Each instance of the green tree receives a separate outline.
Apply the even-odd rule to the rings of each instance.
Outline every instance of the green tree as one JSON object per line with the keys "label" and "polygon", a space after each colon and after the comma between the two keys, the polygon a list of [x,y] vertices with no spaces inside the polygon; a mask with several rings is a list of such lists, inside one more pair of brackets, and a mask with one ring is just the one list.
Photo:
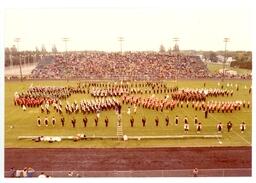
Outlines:
{"label": "green tree", "polygon": [[209,60],[210,58],[211,62],[217,62],[218,60],[215,52],[211,51],[209,55]]}
{"label": "green tree", "polygon": [[43,44],[41,48],[41,52],[43,53],[47,53],[47,51],[44,44]]}
{"label": "green tree", "polygon": [[35,52],[38,53],[40,52],[37,46],[35,48]]}
{"label": "green tree", "polygon": [[57,48],[55,44],[52,46],[52,51],[53,53],[57,53]]}
{"label": "green tree", "polygon": [[160,53],[164,53],[165,52],[165,48],[161,43],[159,51]]}
{"label": "green tree", "polygon": [[179,45],[177,44],[175,44],[173,48],[174,53],[175,52],[179,52],[180,50],[179,49]]}
{"label": "green tree", "polygon": [[17,53],[17,49],[15,45],[13,45],[11,49],[12,54],[16,54]]}

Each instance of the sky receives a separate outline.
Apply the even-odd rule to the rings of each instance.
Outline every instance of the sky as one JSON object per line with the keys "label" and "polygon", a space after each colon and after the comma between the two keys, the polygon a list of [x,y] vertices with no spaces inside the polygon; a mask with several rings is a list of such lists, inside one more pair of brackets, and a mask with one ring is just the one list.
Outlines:
{"label": "sky", "polygon": [[212,6],[190,6],[158,4],[158,6],[144,6],[141,4],[138,6],[92,6],[79,8],[75,7],[40,7],[6,8],[4,12],[4,47],[10,47],[16,43],[14,41],[16,37],[20,37],[19,50],[35,50],[36,45],[40,50],[43,43],[49,51],[54,43],[59,51],[65,50],[65,45],[63,41],[63,37],[68,37],[67,50],[87,50],[116,51],[120,51],[120,43],[117,38],[121,36],[125,39],[122,44],[124,51],[145,51],[149,50],[158,51],[161,44],[167,49],[174,46],[173,38],[176,37],[180,38],[179,45],[181,50],[224,50],[224,37],[231,38],[227,45],[227,50],[252,50],[252,31],[251,24],[252,20],[251,13],[248,2],[244,1],[241,5],[235,6],[220,5]]}

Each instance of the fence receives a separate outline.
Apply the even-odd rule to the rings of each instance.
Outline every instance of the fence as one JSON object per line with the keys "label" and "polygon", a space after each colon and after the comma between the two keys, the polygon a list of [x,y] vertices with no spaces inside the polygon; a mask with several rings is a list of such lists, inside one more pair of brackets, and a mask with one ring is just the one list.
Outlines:
{"label": "fence", "polygon": [[[73,176],[71,177],[192,177],[193,175],[193,170],[191,169],[180,169],[178,170],[141,170],[119,171],[115,170],[111,171],[71,171],[73,172]],[[234,169],[230,168],[228,169],[199,169],[198,177],[237,177],[252,176],[252,173],[251,168],[236,168]],[[72,176],[68,176],[69,172],[70,171],[36,171],[33,176],[33,177],[37,177],[42,172],[43,172],[51,177],[70,177]],[[5,177],[8,177],[8,171],[5,171]]]}

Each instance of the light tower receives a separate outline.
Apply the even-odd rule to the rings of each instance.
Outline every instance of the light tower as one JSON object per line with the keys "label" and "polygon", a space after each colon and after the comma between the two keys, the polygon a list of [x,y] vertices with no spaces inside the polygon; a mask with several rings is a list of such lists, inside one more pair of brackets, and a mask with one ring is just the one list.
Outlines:
{"label": "light tower", "polygon": [[[67,37],[66,37],[62,38],[62,39],[65,44],[65,50],[66,54],[63,55],[65,61],[67,61],[67,56],[68,58],[67,53],[67,43],[70,39]],[[69,75],[67,70],[66,69],[65,74],[67,81],[68,82]]]}
{"label": "light tower", "polygon": [[180,39],[178,37],[174,37],[176,38],[173,38],[174,43],[175,41],[174,49],[172,49],[176,52],[180,50],[179,49],[178,43]]}
{"label": "light tower", "polygon": [[225,67],[227,56],[227,42],[231,41],[230,40],[229,38],[224,38],[225,48],[225,53],[223,63],[223,76],[222,81],[224,81],[225,75]]}
{"label": "light tower", "polygon": [[64,40],[65,46],[65,50],[67,54],[67,43],[69,40],[69,38],[67,37],[62,38],[63,42]]}
{"label": "light tower", "polygon": [[120,51],[122,55],[122,44],[124,40],[124,37],[118,37],[118,41],[120,42]]}
{"label": "light tower", "polygon": [[[173,51],[177,53],[178,50],[179,52],[178,41],[181,40],[177,37],[174,37],[173,40],[175,43],[173,50]],[[176,76],[177,86],[178,84],[178,76],[180,72],[180,59],[178,55],[178,63],[176,64],[177,66]]]}
{"label": "light tower", "polygon": [[19,52],[19,43],[21,39],[19,38],[15,38],[14,42],[15,41],[17,45],[17,50],[19,57],[19,62],[20,74],[20,78],[22,82],[23,78],[22,80],[22,74],[21,61],[21,56]]}

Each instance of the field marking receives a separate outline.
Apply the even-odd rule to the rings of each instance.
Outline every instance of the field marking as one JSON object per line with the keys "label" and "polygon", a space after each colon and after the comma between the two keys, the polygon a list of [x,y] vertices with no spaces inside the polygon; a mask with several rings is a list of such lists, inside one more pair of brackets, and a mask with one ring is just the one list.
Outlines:
{"label": "field marking", "polygon": [[[193,119],[190,114],[185,112],[184,110],[181,110],[183,114],[187,114],[190,118],[192,118],[192,121]],[[218,143],[220,144],[224,143],[218,138],[220,137],[217,137]],[[209,126],[210,126],[210,125],[209,124]]]}
{"label": "field marking", "polygon": [[218,143],[220,144],[224,143],[218,138],[220,137],[217,137]]}
{"label": "field marking", "polygon": [[[240,135],[235,131],[233,129],[234,134],[235,134],[248,144],[251,145],[251,143],[245,139],[245,138]],[[218,121],[217,118],[216,118],[211,114],[209,114],[211,117]],[[234,118],[239,119],[237,117]]]}
{"label": "field marking", "polygon": [[[245,138],[240,135],[238,135],[240,134],[235,131],[233,131],[235,134],[241,138],[246,142],[247,142],[247,144],[251,145],[251,143],[245,139]],[[234,118],[238,119],[239,120],[235,115]]]}
{"label": "field marking", "polygon": [[237,133],[238,132],[233,131],[236,135],[242,138],[247,144],[251,145],[252,144],[243,137]]}
{"label": "field marking", "polygon": [[[209,117],[210,116],[216,120],[217,123],[219,120],[213,116],[213,115],[209,113]],[[219,140],[221,139],[217,138],[219,144],[222,144],[223,142]]]}

